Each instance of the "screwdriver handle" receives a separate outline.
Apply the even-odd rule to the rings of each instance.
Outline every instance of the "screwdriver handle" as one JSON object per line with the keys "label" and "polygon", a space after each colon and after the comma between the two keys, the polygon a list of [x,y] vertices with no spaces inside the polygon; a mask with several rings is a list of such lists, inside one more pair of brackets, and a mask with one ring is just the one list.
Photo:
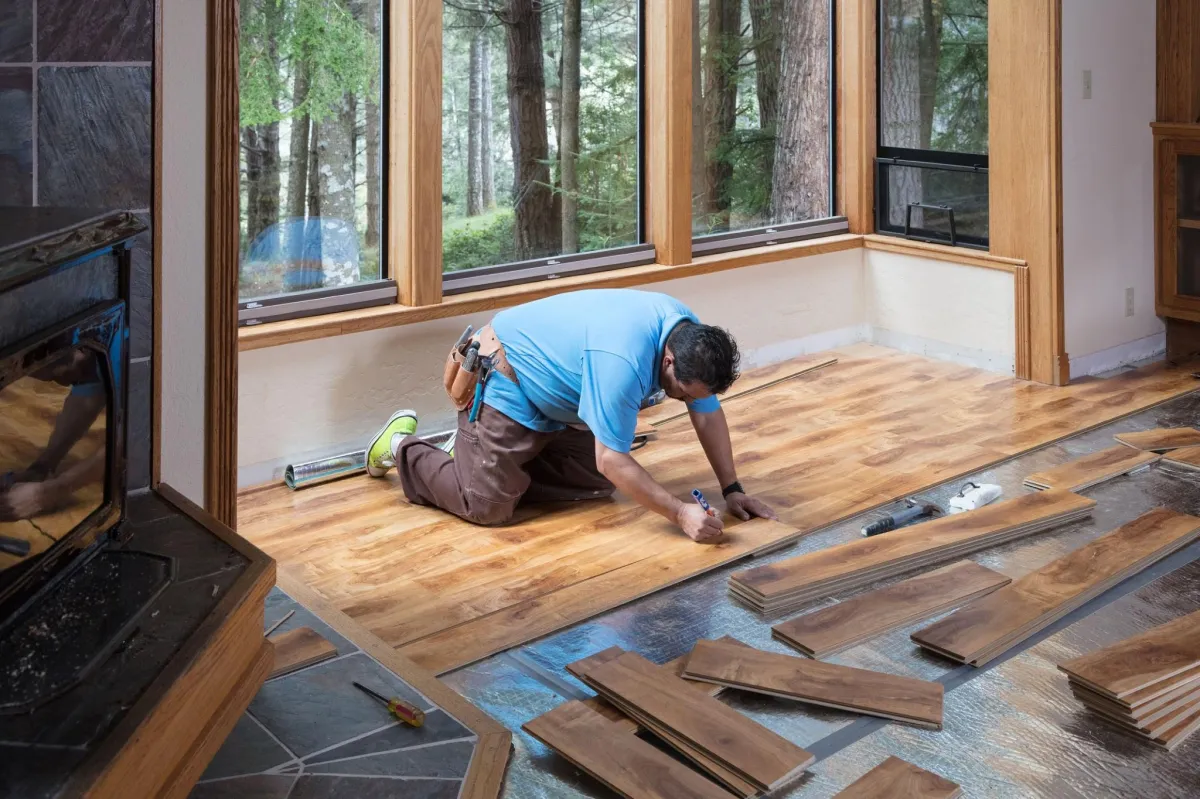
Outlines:
{"label": "screwdriver handle", "polygon": [[414,727],[421,727],[424,721],[425,715],[422,710],[411,704],[397,698],[394,698],[388,701],[388,708],[389,712],[402,722]]}

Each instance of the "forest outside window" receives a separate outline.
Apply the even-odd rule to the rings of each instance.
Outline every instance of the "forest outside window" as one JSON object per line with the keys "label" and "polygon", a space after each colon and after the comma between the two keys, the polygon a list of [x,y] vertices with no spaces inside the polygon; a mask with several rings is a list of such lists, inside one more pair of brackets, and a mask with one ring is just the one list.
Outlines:
{"label": "forest outside window", "polygon": [[692,84],[693,101],[692,160],[693,229],[695,254],[846,231],[845,219],[833,219],[834,44],[833,31],[834,0],[695,0]]}
{"label": "forest outside window", "polygon": [[386,0],[242,0],[240,4],[241,218],[240,324],[247,324],[395,302],[396,287],[386,279],[383,173],[384,113],[383,37]]}
{"label": "forest outside window", "polygon": [[450,293],[602,269],[654,262],[653,247],[641,243],[640,160],[640,0],[443,0],[443,291]]}
{"label": "forest outside window", "polygon": [[921,240],[986,248],[989,235],[988,183],[988,0],[879,0],[879,148],[876,173],[876,224],[878,232],[904,235]]}

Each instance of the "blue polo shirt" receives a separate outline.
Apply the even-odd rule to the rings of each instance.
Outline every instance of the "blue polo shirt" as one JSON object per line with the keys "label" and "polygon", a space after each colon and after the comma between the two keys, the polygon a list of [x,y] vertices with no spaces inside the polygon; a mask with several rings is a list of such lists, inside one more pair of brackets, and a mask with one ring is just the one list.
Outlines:
{"label": "blue polo shirt", "polygon": [[[668,334],[681,320],[699,321],[685,305],[665,294],[623,289],[601,289],[564,293],[505,310],[493,317],[492,325],[518,378],[519,386],[493,372],[484,390],[484,403],[528,428],[540,432],[555,432],[569,425],[586,424],[600,442],[613,451],[630,452],[639,412],[648,398],[660,389],[659,374]],[[689,404],[689,408],[700,413],[713,413],[721,406],[715,395]]]}

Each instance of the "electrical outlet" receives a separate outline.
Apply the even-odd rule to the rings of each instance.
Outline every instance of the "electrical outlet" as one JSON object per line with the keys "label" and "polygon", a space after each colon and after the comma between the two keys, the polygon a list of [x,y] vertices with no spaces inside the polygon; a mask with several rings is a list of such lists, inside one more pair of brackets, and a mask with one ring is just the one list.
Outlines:
{"label": "electrical outlet", "polygon": [[1092,70],[1083,70],[1083,100],[1091,100],[1093,95],[1092,80]]}
{"label": "electrical outlet", "polygon": [[1135,314],[1134,298],[1135,300],[1134,288],[1130,287],[1125,290],[1125,317],[1133,317]]}

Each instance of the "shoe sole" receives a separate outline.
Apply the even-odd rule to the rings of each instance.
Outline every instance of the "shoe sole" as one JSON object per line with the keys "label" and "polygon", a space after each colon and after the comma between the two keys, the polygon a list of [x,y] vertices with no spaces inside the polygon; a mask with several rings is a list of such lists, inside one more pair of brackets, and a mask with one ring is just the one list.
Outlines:
{"label": "shoe sole", "polygon": [[417,418],[416,412],[411,409],[406,409],[395,412],[390,417],[370,441],[365,451],[368,455],[375,445],[393,423],[400,418],[407,416]]}

